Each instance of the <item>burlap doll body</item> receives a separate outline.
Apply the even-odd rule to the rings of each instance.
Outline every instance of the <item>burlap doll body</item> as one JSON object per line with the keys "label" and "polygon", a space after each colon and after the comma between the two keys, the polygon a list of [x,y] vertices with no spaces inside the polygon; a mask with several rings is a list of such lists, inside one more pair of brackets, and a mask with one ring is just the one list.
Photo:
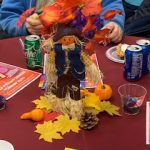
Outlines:
{"label": "burlap doll body", "polygon": [[83,112],[83,108],[82,101],[80,97],[80,81],[85,79],[85,71],[88,71],[91,80],[95,83],[97,83],[101,81],[101,73],[96,66],[91,60],[89,56],[83,51],[83,42],[79,39],[81,34],[77,32],[72,28],[61,26],[55,35],[56,36],[50,37],[52,38],[47,40],[51,43],[51,50],[49,49],[48,59],[47,60],[45,65],[47,84],[47,94],[48,98],[51,102],[54,110],[55,111],[63,113],[68,114],[73,117],[78,117],[79,119]]}

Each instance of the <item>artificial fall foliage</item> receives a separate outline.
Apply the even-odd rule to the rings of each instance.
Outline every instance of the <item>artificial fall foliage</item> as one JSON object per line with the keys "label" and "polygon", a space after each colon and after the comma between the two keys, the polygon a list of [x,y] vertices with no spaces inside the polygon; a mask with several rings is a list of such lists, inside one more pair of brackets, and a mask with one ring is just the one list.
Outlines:
{"label": "artificial fall foliage", "polygon": [[37,100],[32,101],[36,106],[36,108],[43,109],[48,112],[50,112],[52,107],[51,105],[45,96],[40,96],[40,99],[35,99]]}
{"label": "artificial fall foliage", "polygon": [[100,101],[100,108],[101,108],[100,112],[105,111],[110,115],[112,115],[110,116],[116,115],[120,116],[120,113],[117,111],[119,111],[119,107],[116,106],[112,104],[108,101]]}
{"label": "artificial fall foliage", "polygon": [[90,93],[89,91],[88,95],[83,98],[83,103],[85,107],[91,107],[99,111],[101,110],[100,106],[100,102],[99,97],[94,93]]}
{"label": "artificial fall foliage", "polygon": [[48,142],[52,142],[54,138],[55,139],[60,139],[64,138],[61,136],[68,132],[72,131],[78,133],[80,129],[79,127],[80,123],[81,122],[76,119],[78,118],[72,118],[72,119],[67,115],[61,115],[59,116],[58,116],[56,121],[52,122],[52,121],[45,122],[42,124],[40,124],[36,125],[36,130],[35,132],[40,134],[40,135],[39,139],[43,139]]}
{"label": "artificial fall foliage", "polygon": [[105,111],[110,115],[112,115],[110,116],[116,115],[120,116],[119,112],[117,111],[119,111],[119,107],[116,106],[112,104],[108,101],[105,101],[99,100],[99,95],[98,97],[95,93],[89,92],[89,91],[85,89],[85,97],[81,100],[83,100],[83,103],[85,107],[87,110],[91,109],[91,113],[92,111],[93,113],[95,108],[95,112],[98,113]]}
{"label": "artificial fall foliage", "polygon": [[39,140],[40,139],[42,139],[48,142],[52,142],[53,139],[63,139],[63,137],[59,134],[61,133],[58,133],[57,127],[55,127],[54,123],[50,121],[46,122],[43,123],[45,124],[38,124],[36,127],[36,131],[35,132],[40,134]]}
{"label": "artificial fall foliage", "polygon": [[46,112],[45,111],[43,120],[38,122],[38,124],[43,124],[45,121],[49,122],[47,121],[52,121],[56,120],[56,118],[60,115],[62,115],[60,113],[56,112],[49,112],[51,113]]}
{"label": "artificial fall foliage", "polygon": [[61,115],[58,117],[56,118],[58,119],[55,123],[57,127],[60,127],[60,131],[62,135],[63,135],[68,132],[72,131],[78,133],[79,129],[80,130],[79,126],[80,124],[80,120],[79,122],[77,118],[73,118],[69,119],[71,118],[67,115]]}

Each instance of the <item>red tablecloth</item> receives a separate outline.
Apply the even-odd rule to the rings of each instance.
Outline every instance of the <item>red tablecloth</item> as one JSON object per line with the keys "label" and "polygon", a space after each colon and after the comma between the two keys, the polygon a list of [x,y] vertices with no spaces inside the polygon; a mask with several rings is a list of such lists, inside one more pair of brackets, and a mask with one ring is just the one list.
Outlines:
{"label": "red tablecloth", "polygon": [[[140,113],[135,116],[128,116],[124,114],[120,111],[122,115],[121,117],[112,117],[103,112],[99,116],[99,123],[97,127],[90,131],[82,130],[77,134],[72,132],[64,135],[62,140],[56,140],[52,143],[45,142],[44,140],[39,140],[39,134],[35,133],[35,125],[32,121],[28,120],[23,121],[19,118],[21,114],[34,108],[36,106],[30,101],[37,99],[41,95],[43,95],[43,91],[38,87],[39,80],[37,80],[28,86],[23,90],[10,99],[7,104],[7,109],[0,111],[0,139],[6,140],[10,142],[14,145],[15,150],[64,150],[65,147],[69,147],[74,148],[81,150],[149,150],[150,146],[146,145],[146,132],[145,134],[146,126],[146,101],[150,100],[150,74],[146,74],[148,75],[143,76],[139,81],[135,82],[147,88],[148,92],[144,103]],[[113,97],[111,98],[111,102],[116,105],[121,107],[121,103],[117,89],[120,85],[127,82],[123,77],[123,64],[116,63],[106,58],[105,53],[108,48],[114,45],[110,45],[105,47],[100,46],[96,46],[96,50],[99,64],[100,68],[104,74],[104,82],[112,86],[113,92]],[[19,38],[11,38],[13,39],[0,40],[0,61],[3,62],[26,68],[25,58],[23,53],[22,48],[19,42]],[[134,44],[138,37],[125,37],[123,42],[129,44]]]}

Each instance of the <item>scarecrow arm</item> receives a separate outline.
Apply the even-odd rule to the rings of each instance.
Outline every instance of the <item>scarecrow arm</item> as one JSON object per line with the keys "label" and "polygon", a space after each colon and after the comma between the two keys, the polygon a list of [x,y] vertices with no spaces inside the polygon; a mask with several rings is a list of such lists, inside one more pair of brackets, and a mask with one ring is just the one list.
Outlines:
{"label": "scarecrow arm", "polygon": [[48,56],[46,60],[45,66],[46,78],[47,84],[48,86],[52,85],[56,82],[57,78],[57,73],[56,75],[57,72],[55,64],[55,53],[56,52],[52,51],[48,54]]}
{"label": "scarecrow arm", "polygon": [[89,55],[88,55],[84,52],[82,50],[81,55],[81,59],[84,64],[85,64],[86,72],[89,78],[92,82],[96,84],[100,82],[102,82],[103,75],[101,71],[99,69],[91,59]]}

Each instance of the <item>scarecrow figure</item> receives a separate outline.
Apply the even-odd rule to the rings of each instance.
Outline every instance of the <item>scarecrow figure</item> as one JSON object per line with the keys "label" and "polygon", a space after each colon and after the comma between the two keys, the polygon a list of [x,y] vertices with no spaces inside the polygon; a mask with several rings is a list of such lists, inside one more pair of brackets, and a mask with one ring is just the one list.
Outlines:
{"label": "scarecrow figure", "polygon": [[64,26],[66,25],[61,25],[58,29],[56,34],[48,39],[48,40],[44,42],[48,44],[51,45],[46,47],[48,48],[47,52],[49,49],[48,56],[45,66],[46,73],[47,87],[47,96],[52,105],[54,111],[60,112],[66,114],[66,113],[70,115],[72,117],[76,117],[80,118],[81,114],[82,116],[83,110],[82,101],[80,97],[80,81],[85,79],[85,73],[86,71],[89,75],[90,79],[95,83],[101,82],[101,79],[102,75],[100,71],[92,61],[89,56],[83,50],[83,42],[81,42],[81,35],[76,28],[68,27]]}

